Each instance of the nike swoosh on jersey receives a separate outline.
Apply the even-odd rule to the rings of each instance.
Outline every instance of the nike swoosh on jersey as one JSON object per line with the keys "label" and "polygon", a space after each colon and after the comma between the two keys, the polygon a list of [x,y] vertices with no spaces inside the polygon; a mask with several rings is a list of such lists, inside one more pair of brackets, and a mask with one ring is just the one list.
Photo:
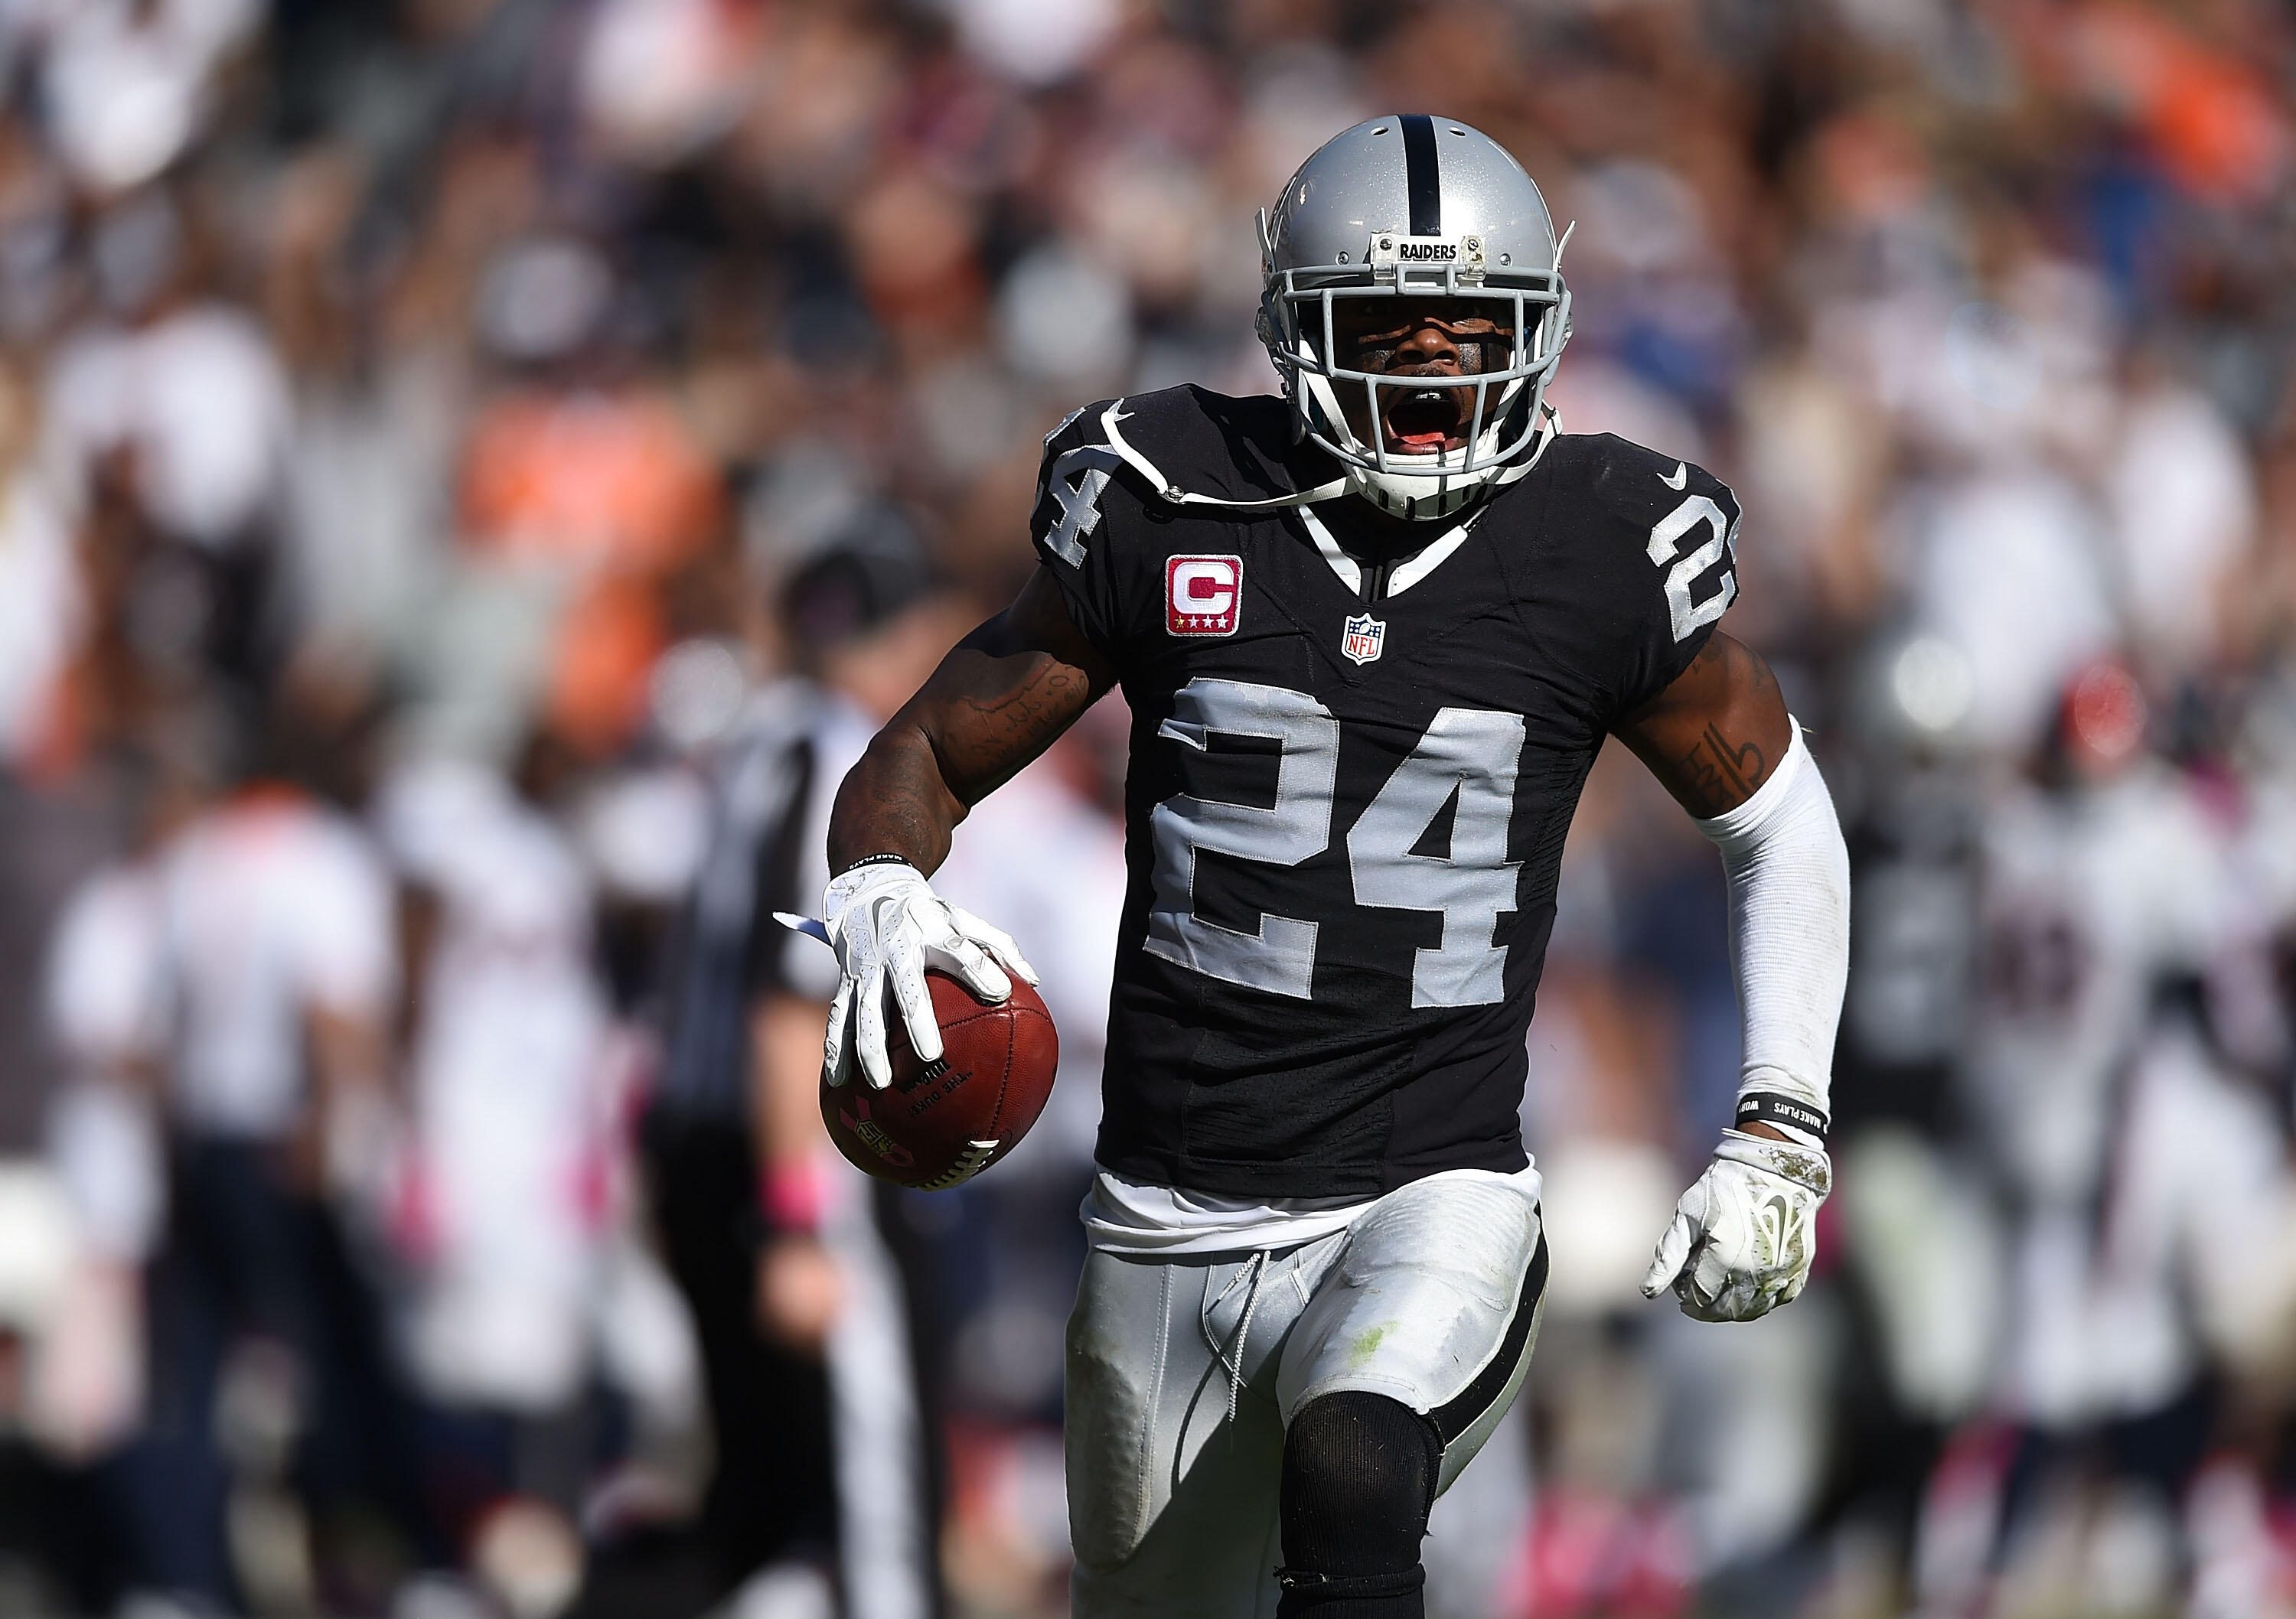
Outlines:
{"label": "nike swoosh on jersey", "polygon": [[1687,473],[1686,462],[1678,462],[1675,472],[1670,475],[1660,475],[1661,482],[1670,488],[1679,492],[1686,487]]}

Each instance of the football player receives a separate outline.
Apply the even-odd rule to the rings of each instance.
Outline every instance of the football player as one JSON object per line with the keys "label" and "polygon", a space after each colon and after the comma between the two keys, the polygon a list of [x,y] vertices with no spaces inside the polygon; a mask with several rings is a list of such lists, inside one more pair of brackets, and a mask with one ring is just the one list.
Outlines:
{"label": "football player", "polygon": [[1546,1271],[1535,1174],[1518,1134],[1526,1042],[1566,830],[1587,770],[1608,735],[1633,748],[1723,851],[1746,1043],[1737,1121],[1677,1211],[1644,1283],[1703,1320],[1751,1320],[1800,1292],[1831,1170],[1822,1142],[1847,944],[1847,861],[1831,801],[1763,661],[1714,627],[1734,595],[1735,500],[1707,472],[1608,436],[1564,436],[1543,400],[1570,327],[1555,232],[1538,190],[1503,148],[1466,126],[1416,114],[1360,123],[1313,154],[1259,223],[1266,283],[1259,323],[1283,396],[1231,399],[1190,386],[1084,407],[1048,436],[1031,531],[1042,564],[1012,605],[956,647],[844,781],[829,828],[828,929],[841,966],[824,1052],[832,1082],[885,1086],[889,1017],[929,1060],[941,1051],[922,974],[940,969],[991,1000],[1032,972],[1009,936],[936,897],[929,883],[964,814],[1114,686],[1131,706],[1127,902],[1115,971],[1087,1263],[1068,1337],[1068,1445],[1076,1614],[1386,1618],[1423,1612],[1420,1544],[1432,1501],[1488,1437],[1525,1376]]}

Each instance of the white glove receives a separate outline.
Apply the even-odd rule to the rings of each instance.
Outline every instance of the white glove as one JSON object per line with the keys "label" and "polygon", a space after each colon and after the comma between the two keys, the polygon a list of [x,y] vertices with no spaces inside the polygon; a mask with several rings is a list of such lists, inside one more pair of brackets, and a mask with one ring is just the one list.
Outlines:
{"label": "white glove", "polygon": [[922,873],[906,863],[882,863],[858,866],[832,879],[824,896],[826,932],[842,971],[829,1012],[823,1074],[832,1086],[847,1083],[856,1057],[867,1084],[883,1090],[892,1082],[886,1043],[885,1002],[888,987],[919,1059],[929,1063],[940,1058],[944,1047],[923,975],[929,967],[951,974],[985,1002],[1002,1002],[1013,993],[1007,969],[1034,985],[1040,981],[1009,936],[938,898]]}
{"label": "white glove", "polygon": [[1641,1286],[1644,1297],[1654,1298],[1671,1287],[1686,1315],[1707,1321],[1750,1321],[1800,1295],[1815,1255],[1815,1217],[1831,1186],[1830,1161],[1824,1150],[1757,1136],[1727,1129],[1707,1170],[1680,1200]]}

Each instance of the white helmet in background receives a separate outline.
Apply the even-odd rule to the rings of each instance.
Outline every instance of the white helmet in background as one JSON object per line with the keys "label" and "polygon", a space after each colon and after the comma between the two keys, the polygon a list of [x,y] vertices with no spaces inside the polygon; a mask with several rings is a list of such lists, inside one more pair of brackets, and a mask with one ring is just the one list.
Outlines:
{"label": "white helmet in background", "polygon": [[[1570,295],[1559,272],[1560,246],[1540,192],[1511,154],[1479,131],[1450,120],[1416,114],[1374,118],[1339,134],[1307,159],[1259,223],[1265,282],[1258,331],[1282,377],[1298,433],[1341,462],[1349,487],[1395,516],[1423,521],[1454,514],[1527,467],[1539,432],[1542,399],[1570,331]],[[1458,299],[1462,315],[1488,318],[1511,335],[1507,364],[1455,380],[1390,375],[1341,368],[1334,350],[1333,307],[1346,300],[1400,298]],[[1384,390],[1442,388],[1472,393],[1463,446],[1418,453],[1396,453],[1386,445]],[[1348,425],[1340,390],[1361,389],[1373,429],[1367,444]]]}

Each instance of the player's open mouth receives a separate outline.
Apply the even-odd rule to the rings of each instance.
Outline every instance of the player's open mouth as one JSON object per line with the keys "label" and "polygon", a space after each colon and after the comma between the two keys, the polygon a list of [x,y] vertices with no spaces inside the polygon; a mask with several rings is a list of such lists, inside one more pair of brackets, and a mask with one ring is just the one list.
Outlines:
{"label": "player's open mouth", "polygon": [[1408,454],[1433,454],[1463,446],[1465,441],[1458,430],[1467,390],[1451,387],[1431,387],[1414,389],[1390,388],[1382,422],[1390,448]]}

